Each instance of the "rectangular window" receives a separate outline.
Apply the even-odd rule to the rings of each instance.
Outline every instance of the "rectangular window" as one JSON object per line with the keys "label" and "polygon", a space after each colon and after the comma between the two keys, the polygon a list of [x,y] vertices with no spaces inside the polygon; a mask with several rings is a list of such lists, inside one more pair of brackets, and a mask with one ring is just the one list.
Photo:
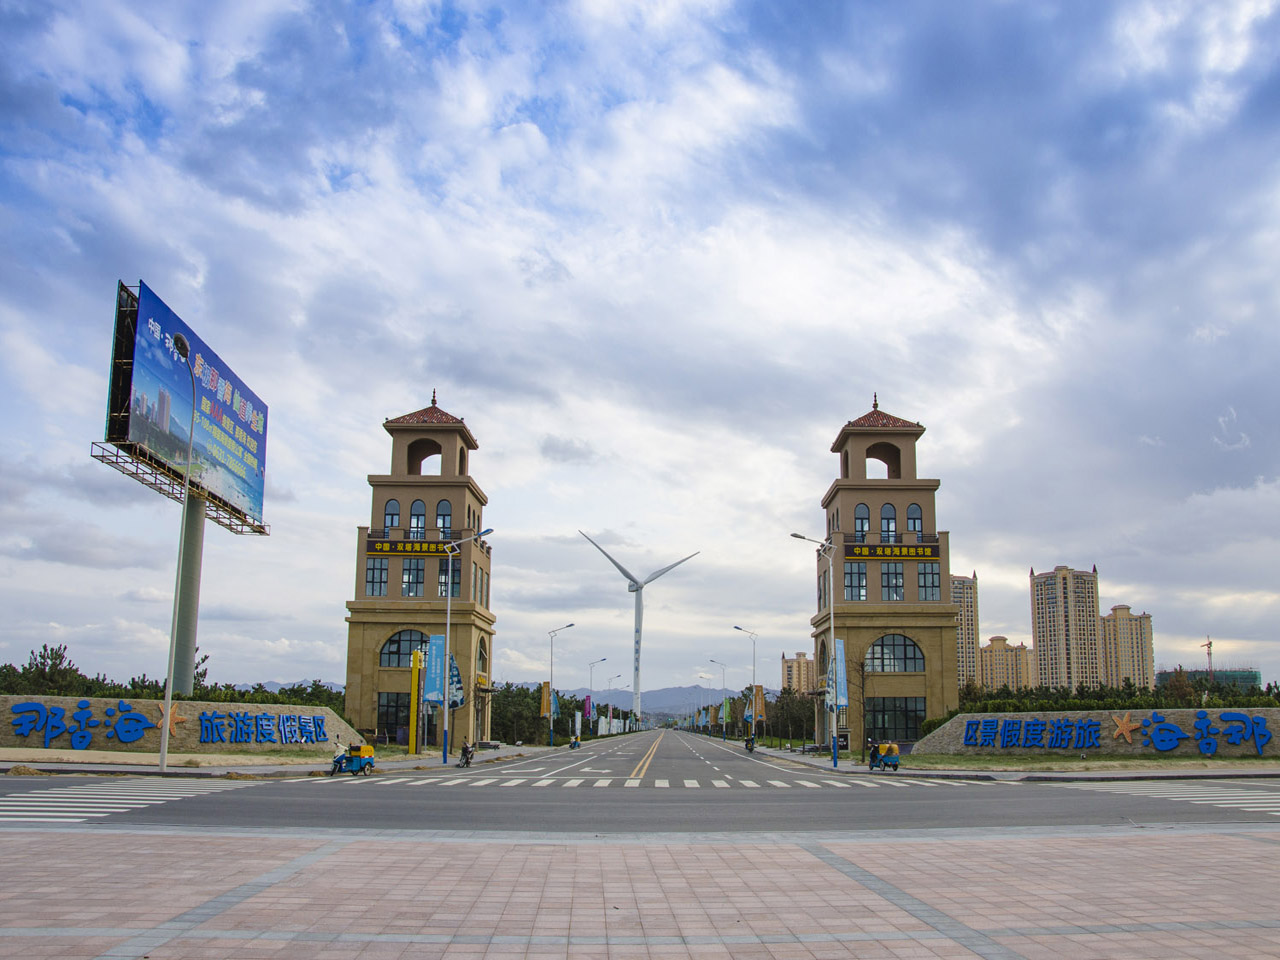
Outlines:
{"label": "rectangular window", "polygon": [[402,596],[409,597],[420,597],[424,596],[425,570],[425,558],[405,558],[402,563]]}
{"label": "rectangular window", "polygon": [[366,596],[386,596],[389,574],[389,558],[366,558]]}
{"label": "rectangular window", "polygon": [[866,702],[866,737],[877,742],[914,742],[920,738],[920,727],[925,717],[925,697],[867,697]]}
{"label": "rectangular window", "polygon": [[844,600],[849,601],[865,601],[867,597],[867,571],[865,562],[844,562]]}
{"label": "rectangular window", "polygon": [[383,693],[378,693],[377,720],[378,732],[386,735],[390,738],[396,738],[399,728],[407,728],[409,723],[410,693]]}
{"label": "rectangular window", "polygon": [[472,602],[476,602],[477,598],[479,586],[478,585],[478,566],[476,562],[473,562],[472,567],[473,567],[471,583],[470,597]]}
{"label": "rectangular window", "polygon": [[827,577],[826,573],[820,573],[817,579],[817,598],[818,610],[824,610],[827,606],[827,600],[826,596],[827,588]]}
{"label": "rectangular window", "polygon": [[489,609],[490,605],[490,575],[488,571],[481,570],[483,593],[483,605],[485,609]]}
{"label": "rectangular window", "polygon": [[887,602],[904,600],[904,564],[900,562],[894,563],[881,563],[881,572],[882,601]]}
{"label": "rectangular window", "polygon": [[[438,596],[442,598],[451,595],[446,592],[452,579],[452,585],[451,597],[460,597],[461,562],[458,557],[440,559],[438,571]],[[452,578],[450,578],[450,567],[452,567]]]}
{"label": "rectangular window", "polygon": [[941,597],[940,585],[941,581],[940,570],[940,563],[918,563],[918,588],[920,601],[940,601]]}

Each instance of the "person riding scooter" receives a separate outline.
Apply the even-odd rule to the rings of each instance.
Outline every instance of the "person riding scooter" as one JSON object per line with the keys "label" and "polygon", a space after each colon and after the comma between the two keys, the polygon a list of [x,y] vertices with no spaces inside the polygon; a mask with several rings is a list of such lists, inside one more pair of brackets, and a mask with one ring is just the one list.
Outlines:
{"label": "person riding scooter", "polygon": [[340,771],[343,760],[347,753],[347,747],[340,742],[340,736],[335,735],[334,742],[334,753],[333,755],[331,775]]}
{"label": "person riding scooter", "polygon": [[754,752],[755,746],[755,740],[754,735],[750,734],[745,738],[744,743],[745,749],[749,752]]}
{"label": "person riding scooter", "polygon": [[460,767],[469,767],[474,753],[474,748],[464,736],[462,747],[460,750],[460,758],[457,765]]}

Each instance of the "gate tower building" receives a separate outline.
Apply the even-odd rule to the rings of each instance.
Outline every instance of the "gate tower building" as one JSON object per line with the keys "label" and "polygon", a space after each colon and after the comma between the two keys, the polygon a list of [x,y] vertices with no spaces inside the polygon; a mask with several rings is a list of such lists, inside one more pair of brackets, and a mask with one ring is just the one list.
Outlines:
{"label": "gate tower building", "polygon": [[[354,599],[348,602],[347,716],[363,734],[394,737],[407,725],[415,699],[409,687],[412,651],[425,650],[429,636],[445,634],[446,602],[450,603],[450,651],[458,666],[466,702],[449,717],[450,742],[488,740],[490,730],[489,687],[495,617],[490,608],[490,546],[483,540],[468,539],[484,529],[481,517],[488,498],[469,473],[469,456],[479,445],[464,421],[437,407],[434,391],[431,406],[382,423],[392,440],[391,472],[367,477],[372,490],[370,524],[357,529]],[[439,710],[425,711],[426,743],[438,743]]]}
{"label": "gate tower building", "polygon": [[[837,729],[849,731],[850,745],[856,751],[863,739],[915,741],[924,718],[941,716],[958,706],[957,657],[957,604],[952,602],[948,532],[938,530],[934,502],[939,480],[917,478],[916,443],[926,428],[879,410],[877,399],[870,412],[844,425],[830,450],[840,457],[840,474],[821,499],[834,549],[835,596],[826,589],[828,561],[820,552],[818,612],[811,620],[820,690],[825,686],[832,619],[836,638],[844,640],[850,708],[840,711]],[[866,466],[871,459],[884,464],[886,477],[869,478]],[[831,716],[819,705],[823,719]]]}

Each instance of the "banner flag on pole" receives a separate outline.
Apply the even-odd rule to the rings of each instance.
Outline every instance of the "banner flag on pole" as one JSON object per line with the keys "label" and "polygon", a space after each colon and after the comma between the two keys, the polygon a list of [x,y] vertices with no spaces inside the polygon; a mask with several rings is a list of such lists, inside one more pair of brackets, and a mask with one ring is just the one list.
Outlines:
{"label": "banner flag on pole", "polygon": [[464,705],[466,701],[460,674],[456,659],[450,652],[449,708],[453,710]]}
{"label": "banner flag on pole", "polygon": [[592,699],[590,694],[587,694],[584,701],[583,712],[585,718],[589,721],[594,718]]}
{"label": "banner flag on pole", "polygon": [[423,702],[439,707],[444,702],[444,639],[443,635],[429,637],[425,659],[425,669],[423,687]]}
{"label": "banner flag on pole", "polygon": [[836,708],[849,707],[846,667],[845,647],[843,639],[838,638],[835,642],[836,659],[835,704]]}
{"label": "banner flag on pole", "polygon": [[[560,709],[557,695],[555,691],[551,689],[551,714],[552,718],[558,718],[560,715]],[[549,681],[548,683],[548,689],[550,686]]]}
{"label": "banner flag on pole", "polygon": [[540,717],[547,718],[551,716],[551,702],[550,681],[543,681],[541,687],[541,694]]}

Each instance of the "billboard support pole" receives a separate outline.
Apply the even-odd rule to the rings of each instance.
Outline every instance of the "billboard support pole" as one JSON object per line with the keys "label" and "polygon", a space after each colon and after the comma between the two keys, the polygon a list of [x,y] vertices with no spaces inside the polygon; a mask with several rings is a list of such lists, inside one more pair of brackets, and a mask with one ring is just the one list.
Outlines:
{"label": "billboard support pole", "polygon": [[188,697],[193,694],[197,626],[202,567],[203,537],[205,525],[206,501],[188,490],[183,517],[183,539],[178,577],[178,606],[174,672],[175,689]]}
{"label": "billboard support pole", "polygon": [[[162,719],[159,770],[162,774],[166,772],[168,748],[171,723],[172,698],[178,637],[180,605],[183,593],[184,555],[188,532],[188,517],[190,502],[190,480],[193,448],[196,399],[195,376],[189,357],[190,347],[185,337],[178,333],[173,338],[174,348],[188,368],[191,380],[191,423],[189,431],[184,485],[182,520],[175,581],[167,673],[165,687],[164,710]],[[204,513],[202,507],[199,512],[202,522]],[[190,681],[186,687],[190,692]]]}

